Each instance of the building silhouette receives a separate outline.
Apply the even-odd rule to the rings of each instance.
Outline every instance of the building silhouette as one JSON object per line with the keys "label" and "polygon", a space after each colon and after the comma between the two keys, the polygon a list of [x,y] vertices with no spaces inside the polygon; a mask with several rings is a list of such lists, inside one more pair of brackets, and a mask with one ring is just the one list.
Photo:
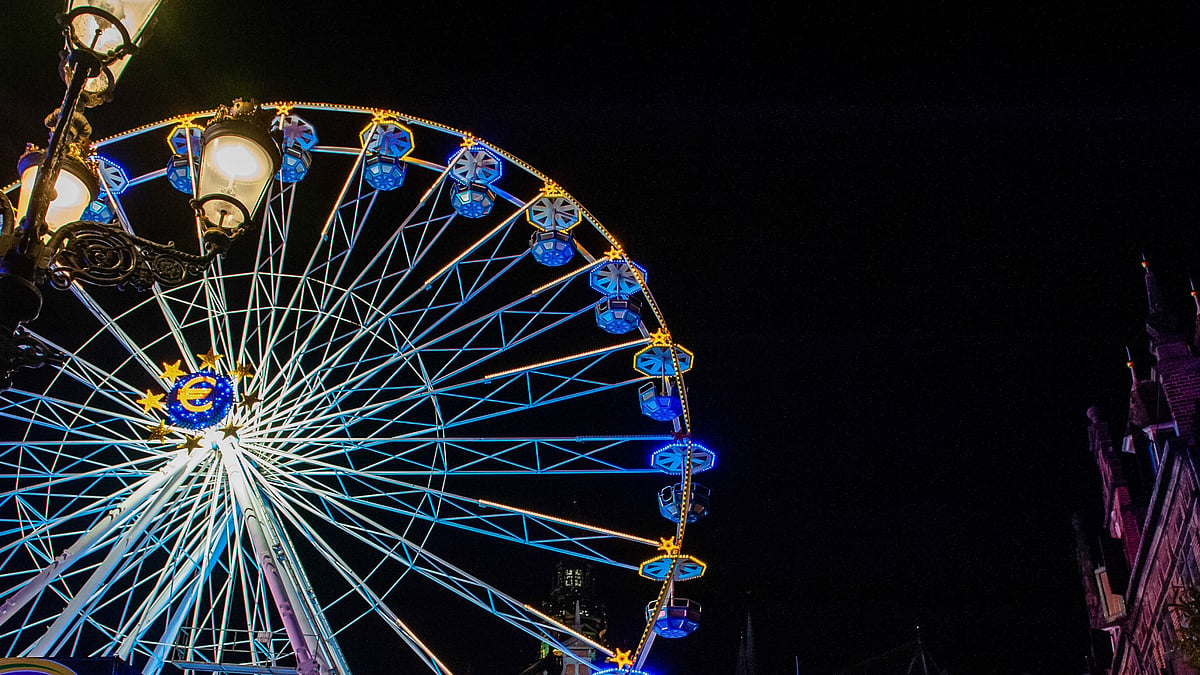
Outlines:
{"label": "building silhouette", "polygon": [[[543,603],[542,611],[577,632],[597,641],[602,641],[607,627],[604,606],[597,600],[590,565],[572,561],[557,563],[555,575],[555,584],[548,602]],[[570,638],[563,643],[579,660],[564,658],[562,652],[546,644],[542,645],[538,661],[522,671],[521,675],[588,675],[604,667],[597,663],[603,658],[593,647],[576,638]]]}
{"label": "building silhouette", "polygon": [[1124,433],[1115,433],[1099,408],[1089,408],[1088,449],[1095,459],[1100,479],[1100,507],[1074,517],[1076,551],[1091,632],[1090,672],[1099,675],[1182,675],[1200,672],[1189,665],[1179,640],[1184,623],[1176,607],[1186,589],[1200,585],[1200,506],[1197,502],[1197,405],[1200,400],[1200,299],[1196,303],[1196,321],[1181,322],[1166,304],[1149,266],[1144,273],[1149,314],[1146,327],[1153,367],[1146,369],[1129,360],[1131,386]]}

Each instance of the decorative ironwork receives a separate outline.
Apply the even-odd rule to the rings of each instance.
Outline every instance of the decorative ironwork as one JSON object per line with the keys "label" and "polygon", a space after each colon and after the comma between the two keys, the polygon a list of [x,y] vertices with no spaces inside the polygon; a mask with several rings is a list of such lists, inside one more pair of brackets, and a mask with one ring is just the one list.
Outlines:
{"label": "decorative ironwork", "polygon": [[20,326],[10,335],[0,330],[0,390],[7,390],[12,384],[12,378],[20,368],[38,368],[49,363],[60,367],[66,363],[68,356],[63,352],[49,345]]}
{"label": "decorative ironwork", "polygon": [[68,288],[75,280],[101,286],[112,286],[147,291],[156,283],[173,286],[202,275],[218,254],[214,251],[202,256],[177,250],[173,242],[162,244],[128,233],[113,225],[78,220],[59,229],[46,248],[50,259],[47,267],[48,277],[52,286],[61,290]]}

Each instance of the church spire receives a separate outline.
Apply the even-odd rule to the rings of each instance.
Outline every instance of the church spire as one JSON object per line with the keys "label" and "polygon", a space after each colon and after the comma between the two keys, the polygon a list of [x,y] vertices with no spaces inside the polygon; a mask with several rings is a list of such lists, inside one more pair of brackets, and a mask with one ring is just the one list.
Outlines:
{"label": "church spire", "polygon": [[746,624],[740,640],[739,649],[735,671],[736,675],[757,675],[757,671],[750,613],[746,613]]}
{"label": "church spire", "polygon": [[1190,295],[1192,296],[1196,310],[1196,314],[1194,322],[1193,335],[1193,347],[1200,351],[1200,294],[1198,294],[1194,281],[1189,278]]}
{"label": "church spire", "polygon": [[1177,343],[1182,343],[1186,340],[1180,333],[1178,319],[1168,306],[1164,299],[1154,274],[1149,267],[1148,261],[1143,253],[1141,264],[1145,271],[1145,285],[1148,314],[1146,322],[1146,330],[1151,343],[1151,348],[1157,355],[1160,348]]}

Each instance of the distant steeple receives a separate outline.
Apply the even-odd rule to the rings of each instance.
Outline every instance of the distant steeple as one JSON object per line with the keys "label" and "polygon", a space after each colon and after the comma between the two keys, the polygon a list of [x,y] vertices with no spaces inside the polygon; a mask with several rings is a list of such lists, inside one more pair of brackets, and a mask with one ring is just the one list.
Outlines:
{"label": "distant steeple", "polygon": [[906,675],[939,675],[941,672],[933,661],[931,656],[926,649],[921,638],[919,624],[916,629],[915,651],[912,659],[910,662]]}
{"label": "distant steeple", "polygon": [[[1145,284],[1148,314],[1146,322],[1146,332],[1150,339],[1151,349],[1160,360],[1165,357],[1186,356],[1186,339],[1182,334],[1177,316],[1169,308],[1163,297],[1154,274],[1149,267],[1147,258],[1143,255],[1141,263],[1145,271]],[[1183,354],[1177,353],[1184,347]]]}
{"label": "distant steeple", "polygon": [[1193,299],[1196,310],[1196,314],[1194,322],[1193,336],[1193,340],[1192,344],[1193,348],[1196,352],[1200,352],[1200,295],[1197,291],[1193,280],[1189,279],[1190,293]]}
{"label": "distant steeple", "polygon": [[749,612],[746,613],[746,624],[741,637],[735,673],[737,675],[757,675],[757,671],[751,620]]}

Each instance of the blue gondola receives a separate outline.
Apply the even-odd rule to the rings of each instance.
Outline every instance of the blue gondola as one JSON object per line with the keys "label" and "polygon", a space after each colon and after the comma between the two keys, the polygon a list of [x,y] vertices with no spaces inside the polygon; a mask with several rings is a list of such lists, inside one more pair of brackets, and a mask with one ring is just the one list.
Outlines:
{"label": "blue gondola", "polygon": [[640,308],[640,303],[631,298],[623,297],[609,297],[600,302],[595,308],[596,325],[606,332],[613,334],[623,334],[631,332],[637,328],[641,321]]}
{"label": "blue gondola", "polygon": [[[683,484],[663,486],[658,495],[658,502],[661,515],[672,522],[678,523],[683,500]],[[687,523],[693,523],[707,515],[711,502],[711,494],[710,489],[698,483],[692,482],[692,497],[688,506]]]}
{"label": "blue gondola", "polygon": [[[659,612],[654,622],[654,632],[665,638],[678,638],[685,637],[695,631],[698,627],[702,612],[700,604],[685,598],[668,598]],[[646,613],[648,620],[654,609],[655,603],[651,602],[646,609]]]}
{"label": "blue gondola", "polygon": [[682,402],[679,396],[659,394],[657,386],[654,382],[648,382],[639,388],[638,393],[641,410],[643,414],[657,421],[671,421],[683,414]]}
{"label": "blue gondola", "polygon": [[535,260],[541,264],[550,267],[558,267],[564,265],[571,260],[575,252],[574,240],[571,234],[565,231],[536,231],[531,240],[531,253]]}
{"label": "blue gondola", "polygon": [[466,185],[456,185],[452,197],[452,205],[458,214],[467,218],[481,218],[489,214],[494,206],[496,197],[494,192],[484,183],[471,183]]}

